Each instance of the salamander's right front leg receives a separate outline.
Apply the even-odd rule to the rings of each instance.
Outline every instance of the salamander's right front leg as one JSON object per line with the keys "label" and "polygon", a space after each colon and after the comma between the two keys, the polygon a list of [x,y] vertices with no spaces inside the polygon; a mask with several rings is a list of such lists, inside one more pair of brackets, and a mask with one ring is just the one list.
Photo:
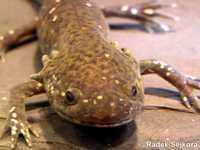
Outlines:
{"label": "salamander's right front leg", "polygon": [[36,136],[38,137],[38,134],[33,130],[29,124],[26,119],[25,112],[25,99],[28,97],[45,92],[44,88],[42,84],[36,81],[30,81],[16,86],[11,90],[11,94],[10,98],[11,108],[9,112],[9,116],[8,116],[6,124],[3,130],[0,135],[1,138],[10,128],[11,130],[11,146],[12,150],[16,146],[19,134],[22,134],[24,137],[29,147],[31,147],[31,140],[30,131]]}

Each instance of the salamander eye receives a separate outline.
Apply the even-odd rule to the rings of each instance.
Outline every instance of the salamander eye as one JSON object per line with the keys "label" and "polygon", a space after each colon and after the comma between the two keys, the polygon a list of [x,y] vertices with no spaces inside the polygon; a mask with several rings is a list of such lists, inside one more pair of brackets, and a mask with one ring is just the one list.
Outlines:
{"label": "salamander eye", "polygon": [[68,91],[66,92],[66,96],[65,96],[67,104],[72,105],[76,104],[75,98],[72,92]]}
{"label": "salamander eye", "polygon": [[76,88],[71,88],[67,90],[65,96],[66,103],[69,105],[75,105],[78,101],[80,97],[82,94],[80,90]]}
{"label": "salamander eye", "polygon": [[136,86],[132,86],[132,90],[131,88],[132,92],[132,95],[135,96],[137,95],[137,90]]}

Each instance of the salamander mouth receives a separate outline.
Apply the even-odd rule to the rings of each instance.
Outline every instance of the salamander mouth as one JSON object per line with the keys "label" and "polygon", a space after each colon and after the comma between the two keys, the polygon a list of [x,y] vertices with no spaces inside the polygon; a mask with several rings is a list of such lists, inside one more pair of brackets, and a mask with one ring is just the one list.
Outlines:
{"label": "salamander mouth", "polygon": [[89,122],[81,121],[81,124],[80,121],[76,122],[76,120],[73,120],[73,122],[84,126],[95,127],[101,128],[116,127],[124,125],[132,121],[134,119],[130,118],[132,119],[127,119],[120,122],[114,123],[97,123]]}
{"label": "salamander mouth", "polygon": [[123,120],[114,122],[102,122],[100,123],[96,122],[92,122],[79,119],[67,116],[67,115],[60,111],[56,111],[57,113],[58,114],[63,118],[69,121],[79,125],[90,127],[105,128],[112,127],[116,127],[124,125],[132,121],[135,116],[135,114],[133,114],[127,118]]}

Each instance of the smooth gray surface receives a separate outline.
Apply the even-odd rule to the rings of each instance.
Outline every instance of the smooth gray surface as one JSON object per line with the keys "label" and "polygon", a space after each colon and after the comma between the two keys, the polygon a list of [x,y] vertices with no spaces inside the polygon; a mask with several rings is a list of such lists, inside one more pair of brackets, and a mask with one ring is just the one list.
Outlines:
{"label": "smooth gray surface", "polygon": [[[136,141],[163,141],[194,142],[200,143],[200,115],[188,113],[165,110],[145,110],[137,117],[135,122],[122,127],[111,129],[97,129],[81,127],[68,122],[64,120],[55,114],[47,117],[45,112],[51,108],[44,106],[36,109],[32,109],[28,112],[28,116],[32,116],[36,121],[31,122],[32,126],[40,133],[40,138],[33,138],[33,149],[64,149],[68,150],[79,149],[102,149],[131,150],[138,146]],[[181,21],[176,23],[166,20],[162,20],[168,22],[172,25],[176,32],[161,34],[149,34],[143,31],[136,29],[116,30],[112,30],[110,34],[110,39],[117,40],[122,46],[129,47],[136,58],[141,59],[156,58],[165,61],[175,67],[180,71],[184,73],[200,77],[200,65],[199,61],[200,53],[200,17],[199,0],[193,0],[189,1],[185,0],[174,0],[180,6],[175,9],[167,9],[162,11],[173,13],[181,17]],[[9,89],[14,85],[29,80],[29,75],[37,71],[41,68],[39,54],[37,51],[37,42],[35,41],[13,49],[7,55],[7,62],[4,64],[0,63],[0,117],[6,117],[8,110],[8,105]],[[0,33],[4,33],[9,30],[18,27],[30,21],[37,13],[33,6],[25,0],[1,0],[0,9]],[[176,108],[184,108],[177,100],[177,96],[176,89],[155,75],[144,76],[144,84],[147,89],[147,94],[145,100],[145,105],[165,105]],[[118,4],[132,3],[132,0],[117,1],[96,0],[98,4],[103,6]],[[8,136],[0,141],[0,149],[4,150],[9,149],[10,143],[10,136]],[[20,141],[17,149],[28,149],[24,143],[24,139],[20,137]],[[127,20],[117,19],[109,19],[109,22],[118,23],[131,22]],[[45,95],[31,98],[32,101],[46,100]],[[6,119],[0,119],[0,130],[1,130]],[[155,89],[154,88],[170,89],[170,91]],[[170,3],[172,0],[166,0],[165,3]]]}

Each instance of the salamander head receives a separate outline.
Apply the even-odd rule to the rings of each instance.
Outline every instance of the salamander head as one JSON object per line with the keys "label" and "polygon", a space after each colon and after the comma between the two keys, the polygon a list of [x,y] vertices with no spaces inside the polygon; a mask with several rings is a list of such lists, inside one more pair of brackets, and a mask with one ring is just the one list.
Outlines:
{"label": "salamander head", "polygon": [[[50,75],[45,79],[45,85],[48,97],[49,97],[52,108],[62,117],[75,123],[87,126],[100,127],[110,127],[119,126],[127,123],[133,120],[134,116],[141,110],[143,99],[143,87],[141,81],[139,70],[137,64],[122,62],[122,66],[115,66],[111,63],[116,62],[112,61],[108,63],[104,63],[102,70],[101,67],[90,63],[86,65],[79,65],[79,67],[74,66],[70,68],[68,65],[67,67],[57,68],[57,72]],[[69,68],[72,70],[66,69],[65,68]],[[63,68],[66,70],[61,70]]]}
{"label": "salamander head", "polygon": [[108,86],[105,91],[94,92],[98,90],[91,87],[89,89],[85,89],[81,90],[75,86],[70,86],[67,90],[60,94],[61,96],[55,95],[54,99],[52,103],[52,106],[58,114],[67,119],[71,121],[79,124],[88,126],[105,127],[110,127],[122,125],[132,120],[136,114],[140,111],[142,103],[141,100],[142,98],[140,88],[136,85],[125,84],[122,88],[117,91],[116,92],[117,88],[112,89]]}

